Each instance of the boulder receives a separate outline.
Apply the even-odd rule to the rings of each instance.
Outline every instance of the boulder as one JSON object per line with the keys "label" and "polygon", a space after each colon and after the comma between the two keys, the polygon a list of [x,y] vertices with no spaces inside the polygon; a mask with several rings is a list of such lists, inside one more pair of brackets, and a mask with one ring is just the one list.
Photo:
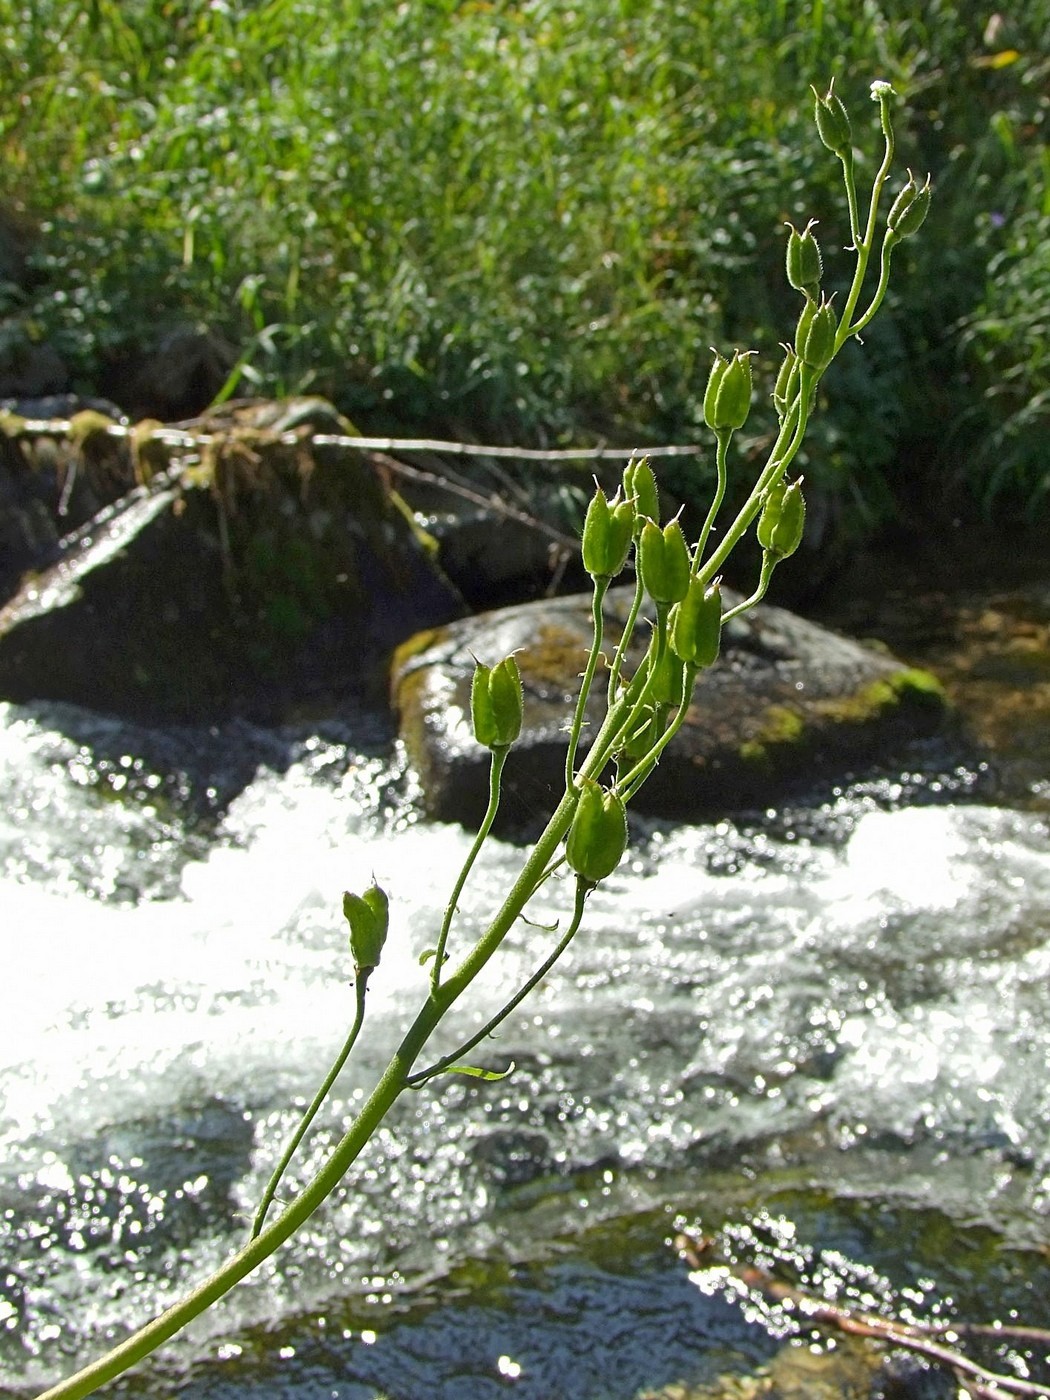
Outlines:
{"label": "boulder", "polygon": [[463,616],[463,601],[438,568],[410,516],[361,454],[312,443],[312,422],[353,431],[329,406],[310,402],[298,415],[290,404],[266,427],[243,416],[223,427],[212,423],[196,464],[162,471],[63,541],[59,561],[26,581],[0,614],[0,698],[66,700],[136,719],[198,721],[241,715],[260,720],[288,719],[332,706],[342,696],[385,697],[386,665],[393,647],[417,630]]}
{"label": "boulder", "polygon": [[[939,727],[947,714],[941,692],[933,677],[776,607],[762,605],[725,626],[719,662],[700,676],[685,724],[633,805],[641,811],[681,819],[745,810],[831,775],[844,775]],[[525,727],[503,773],[502,829],[529,828],[552,808],[563,789],[566,726],[590,643],[590,594],[511,607],[460,621],[408,640],[394,655],[391,692],[407,754],[420,779],[425,808],[432,818],[476,825],[485,809],[488,789],[488,754],[474,743],[468,718],[474,658],[489,664],[515,652],[525,690]],[[605,604],[606,653],[610,655],[627,614],[634,589],[611,589]],[[598,671],[580,752],[602,719],[603,670]],[[642,624],[629,658],[628,673],[637,664],[649,632]]]}

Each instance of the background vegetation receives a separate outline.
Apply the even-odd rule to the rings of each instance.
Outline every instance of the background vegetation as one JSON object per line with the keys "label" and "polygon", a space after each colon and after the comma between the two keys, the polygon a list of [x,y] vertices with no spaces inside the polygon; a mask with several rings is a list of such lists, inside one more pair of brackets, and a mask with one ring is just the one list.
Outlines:
{"label": "background vegetation", "polygon": [[[476,3],[300,0],[0,0],[0,208],[29,234],[29,271],[0,291],[0,351],[36,338],[58,348],[79,386],[120,395],[120,366],[169,327],[192,324],[226,338],[239,360],[238,392],[326,394],[364,428],[465,434],[481,440],[553,443],[602,438],[627,445],[696,439],[711,345],[765,348],[790,334],[797,307],[782,278],[783,222],[818,216],[831,285],[848,267],[838,168],[814,136],[808,85],[835,82],[853,112],[858,147],[876,151],[869,80],[886,77],[900,93],[899,153],[918,172],[932,171],[937,199],[923,234],[899,250],[894,289],[863,353],[847,354],[828,377],[831,412],[821,419],[805,465],[815,508],[844,538],[873,531],[901,508],[1035,512],[1050,484],[1050,158],[1047,153],[1050,0],[996,9],[970,0],[597,0]],[[760,408],[750,423],[756,455],[772,418]]]}

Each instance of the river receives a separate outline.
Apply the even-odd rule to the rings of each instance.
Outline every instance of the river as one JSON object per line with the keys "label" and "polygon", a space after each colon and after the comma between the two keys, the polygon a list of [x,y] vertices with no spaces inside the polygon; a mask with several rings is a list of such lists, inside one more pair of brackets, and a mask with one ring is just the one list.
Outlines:
{"label": "river", "polygon": [[[1047,1324],[1050,1181],[1050,788],[1045,771],[1005,798],[979,763],[930,761],[818,794],[804,804],[700,826],[637,822],[632,856],[590,901],[584,927],[561,966],[475,1059],[512,1074],[491,1084],[450,1076],[403,1100],[347,1184],[297,1239],[116,1394],[479,1400],[513,1391],[527,1400],[625,1400],[672,1381],[715,1396],[722,1377],[768,1364],[795,1325],[720,1282],[692,1281],[668,1243],[678,1228],[719,1232],[723,1254],[762,1255],[812,1284],[862,1291],[874,1307]],[[425,993],[421,964],[470,838],[460,829],[420,821],[397,743],[366,714],[312,731],[141,729],[70,707],[0,705],[0,897],[0,1395],[20,1397],[83,1362],[186,1289],[239,1244],[282,1145],[340,1044],[354,1006],[339,897],[376,877],[392,894],[392,936],[371,985],[362,1047],[342,1075],[288,1185],[325,1155]],[[434,1050],[463,1040],[541,959],[550,933],[519,923]],[[521,850],[491,841],[465,897],[458,947],[516,873]],[[531,912],[539,925],[568,917],[570,889],[552,880]]]}

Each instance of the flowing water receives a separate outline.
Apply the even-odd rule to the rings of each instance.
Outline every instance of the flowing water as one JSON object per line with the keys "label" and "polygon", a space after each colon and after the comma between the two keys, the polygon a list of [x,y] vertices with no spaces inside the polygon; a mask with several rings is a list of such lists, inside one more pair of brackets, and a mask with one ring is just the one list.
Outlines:
{"label": "flowing water", "polygon": [[[561,965],[474,1060],[513,1073],[494,1083],[449,1076],[403,1099],[342,1189],[294,1242],[127,1384],[127,1394],[417,1399],[433,1396],[628,1400],[649,1384],[702,1380],[770,1358],[778,1326],[692,1283],[666,1243],[678,1222],[758,1235],[838,1260],[839,1275],[873,1269],[886,1296],[950,1309],[956,1302],[1044,1323],[1050,1194],[1050,848],[1045,784],[1025,806],[988,803],[979,769],[961,766],[858,783],[799,807],[704,826],[638,824],[632,857],[590,900],[584,927]],[[266,733],[237,724],[210,731],[146,732],[70,708],[0,706],[0,1395],[32,1394],[174,1299],[239,1244],[283,1144],[341,1042],[354,1006],[339,895],[376,877],[392,894],[392,937],[370,986],[365,1034],[286,1183],[290,1191],[337,1138],[425,993],[427,949],[470,838],[460,829],[418,821],[396,744],[364,715],[314,734]],[[464,1001],[435,1054],[466,1038],[533,968],[572,905],[569,884],[552,880]],[[519,867],[521,849],[491,841],[466,896],[455,945],[461,948]]]}

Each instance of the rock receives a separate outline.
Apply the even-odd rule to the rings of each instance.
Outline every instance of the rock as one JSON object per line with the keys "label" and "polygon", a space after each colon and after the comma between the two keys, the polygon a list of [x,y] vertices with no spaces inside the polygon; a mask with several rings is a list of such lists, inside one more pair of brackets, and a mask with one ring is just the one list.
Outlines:
{"label": "rock", "polygon": [[[947,711],[934,678],[773,606],[761,606],[726,626],[719,663],[700,676],[686,723],[634,804],[639,810],[675,818],[695,818],[714,812],[746,810],[828,774],[842,775],[909,740],[939,728]],[[469,694],[475,656],[488,664],[516,652],[525,691],[525,729],[504,770],[501,818],[504,829],[530,825],[550,811],[562,791],[566,725],[590,641],[590,594],[502,609],[417,636],[397,650],[392,671],[392,695],[408,755],[421,780],[425,809],[436,819],[476,824],[486,809],[489,756],[473,742],[469,722]],[[607,652],[615,645],[634,590],[611,589],[605,605]],[[603,683],[600,670],[587,714],[591,733],[600,724]],[[636,665],[648,628],[640,626],[630,665]]]}
{"label": "rock", "polygon": [[119,499],[135,482],[127,451],[114,438],[103,439],[101,435],[25,436],[18,432],[22,419],[66,423],[80,415],[80,422],[120,422],[120,411],[108,401],[68,394],[41,397],[0,399],[0,602],[10,597],[27,571],[41,571],[59,559],[61,539],[90,520],[99,510]]}
{"label": "rock", "polygon": [[25,584],[0,614],[0,697],[66,700],[137,719],[200,721],[239,715],[262,720],[289,718],[336,702],[340,696],[375,697],[385,688],[385,666],[393,647],[413,632],[463,615],[462,600],[437,568],[411,520],[360,454],[312,445],[309,426],[286,442],[271,430],[241,424],[213,435],[201,448],[201,464],[182,473],[159,473],[150,488],[140,486],[64,542],[60,561]]}
{"label": "rock", "polygon": [[103,377],[103,388],[135,418],[151,417],[166,421],[185,420],[201,412],[222,390],[237,360],[237,350],[220,336],[206,328],[193,325],[179,325],[162,332],[155,342],[134,353],[126,352],[109,367]]}
{"label": "rock", "polygon": [[[35,397],[59,393],[66,388],[69,381],[68,369],[57,350],[47,341],[32,339],[21,326],[11,334],[6,334],[0,351],[0,397]],[[9,323],[5,329],[13,328],[14,323]]]}

